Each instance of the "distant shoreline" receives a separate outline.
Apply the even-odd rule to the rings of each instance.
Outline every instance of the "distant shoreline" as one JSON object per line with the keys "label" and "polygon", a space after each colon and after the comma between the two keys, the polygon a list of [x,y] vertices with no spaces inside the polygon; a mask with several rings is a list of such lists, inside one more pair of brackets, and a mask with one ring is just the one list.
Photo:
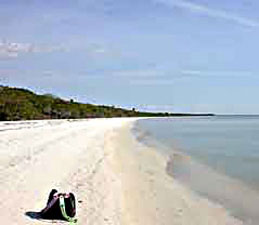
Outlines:
{"label": "distant shoreline", "polygon": [[83,103],[75,102],[73,99],[65,100],[50,94],[39,95],[29,90],[20,88],[0,86],[0,121],[16,121],[27,120],[72,119],[102,118],[132,117],[175,117],[198,116],[215,116],[211,113],[183,113],[161,112],[147,112],[139,111],[135,108],[129,109],[120,108],[120,107],[100,105],[96,105],[88,103]]}

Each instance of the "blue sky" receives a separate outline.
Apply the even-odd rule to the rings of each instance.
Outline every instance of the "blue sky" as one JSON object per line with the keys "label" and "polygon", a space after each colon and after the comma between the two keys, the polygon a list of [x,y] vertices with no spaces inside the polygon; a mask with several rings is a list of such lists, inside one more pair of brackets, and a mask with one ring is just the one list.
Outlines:
{"label": "blue sky", "polygon": [[52,93],[61,97],[72,98],[84,102],[121,106],[156,111],[163,110],[181,112],[251,113],[259,113],[259,106],[257,98],[259,94],[259,69],[258,65],[259,51],[259,2],[254,0],[231,0],[227,1],[219,0],[141,0],[46,0],[42,1],[30,0],[0,0],[0,84],[30,88],[39,93]]}

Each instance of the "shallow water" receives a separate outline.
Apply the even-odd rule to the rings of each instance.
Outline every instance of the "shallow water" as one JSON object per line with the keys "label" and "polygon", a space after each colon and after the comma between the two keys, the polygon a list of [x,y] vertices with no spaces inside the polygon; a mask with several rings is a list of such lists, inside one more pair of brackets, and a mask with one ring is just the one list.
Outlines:
{"label": "shallow water", "polygon": [[157,149],[162,153],[168,156],[167,172],[178,180],[198,193],[222,205],[228,209],[231,214],[245,221],[245,224],[258,224],[259,218],[259,179],[259,117],[255,116],[218,116],[214,117],[192,118],[158,119],[139,120],[136,127],[142,131],[142,137],[138,136],[146,144],[156,145]]}

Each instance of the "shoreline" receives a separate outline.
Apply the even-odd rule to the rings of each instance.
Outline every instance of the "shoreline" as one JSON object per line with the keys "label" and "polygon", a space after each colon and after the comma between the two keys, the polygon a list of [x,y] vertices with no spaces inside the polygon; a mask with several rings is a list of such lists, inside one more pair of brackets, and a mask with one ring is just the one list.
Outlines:
{"label": "shoreline", "polygon": [[[168,158],[167,163],[166,172],[182,185],[195,193],[195,194],[207,199],[213,203],[226,209],[230,215],[240,220],[245,224],[257,224],[258,218],[258,209],[257,207],[259,199],[258,194],[258,188],[249,183],[245,183],[246,179],[240,179],[237,177],[231,175],[228,170],[226,170],[215,168],[215,164],[212,165],[205,163],[197,157],[196,158],[195,151],[199,152],[198,146],[195,142],[199,143],[200,147],[205,147],[203,150],[203,155],[198,155],[202,158],[207,156],[210,152],[210,148],[206,149],[206,145],[201,145],[202,141],[206,142],[207,134],[200,135],[194,141],[195,134],[202,131],[201,125],[194,127],[192,123],[190,124],[186,122],[182,129],[186,129],[191,133],[191,127],[194,135],[189,137],[188,138],[189,132],[182,133],[180,123],[171,130],[169,128],[175,125],[171,123],[167,126],[161,126],[166,122],[161,120],[161,123],[154,123],[151,121],[144,121],[144,123],[137,123],[136,129],[137,137],[141,143],[154,148],[159,153],[164,155]],[[208,144],[213,150],[215,142],[214,142]],[[168,128],[167,132],[163,132],[162,128]],[[189,141],[193,141],[191,146]],[[217,143],[221,143],[219,138]],[[229,161],[229,166],[231,166],[231,161]],[[185,139],[184,134],[188,136]],[[227,150],[225,147],[225,151],[227,155]],[[244,169],[240,166],[240,170]],[[218,138],[215,134],[215,139]],[[191,126],[190,130],[187,129]]]}
{"label": "shoreline", "polygon": [[242,224],[242,222],[230,216],[226,210],[222,207],[213,203],[208,200],[197,195],[191,190],[180,184],[166,173],[167,163],[167,158],[160,154],[153,148],[145,145],[138,141],[132,132],[132,128],[135,124],[130,124],[122,129],[125,130],[119,134],[119,140],[118,147],[126,143],[127,149],[123,151],[119,151],[118,160],[120,162],[131,161],[131,163],[121,165],[119,171],[122,177],[122,180],[125,185],[124,189],[124,207],[126,214],[125,224],[148,224],[152,225],[159,224],[219,224]]}
{"label": "shoreline", "polygon": [[114,119],[100,119],[81,121],[57,121],[57,123],[39,126],[23,127],[16,130],[5,130],[0,133],[1,155],[1,184],[0,189],[2,196],[2,201],[0,205],[0,215],[4,224],[48,224],[49,222],[30,219],[24,215],[26,211],[39,211],[45,206],[48,193],[53,187],[63,191],[74,192],[81,203],[77,204],[77,213],[78,223],[95,225],[108,224],[136,225],[145,224],[153,225],[166,224],[195,224],[199,225],[216,224],[242,224],[234,218],[230,217],[225,209],[211,204],[208,200],[197,197],[193,193],[166,174],[166,159],[152,148],[145,146],[136,140],[132,132],[132,127],[137,118],[118,118]]}

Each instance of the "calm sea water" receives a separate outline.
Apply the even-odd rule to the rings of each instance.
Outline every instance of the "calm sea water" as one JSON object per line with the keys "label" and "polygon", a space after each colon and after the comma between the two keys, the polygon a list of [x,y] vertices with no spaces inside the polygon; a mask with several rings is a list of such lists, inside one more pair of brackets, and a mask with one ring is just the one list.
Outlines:
{"label": "calm sea water", "polygon": [[137,126],[146,137],[141,140],[148,144],[155,145],[157,150],[164,154],[168,157],[168,163],[166,169],[169,174],[198,193],[227,208],[231,214],[245,221],[245,224],[259,224],[259,116],[214,116],[216,117],[150,119],[138,121]]}

